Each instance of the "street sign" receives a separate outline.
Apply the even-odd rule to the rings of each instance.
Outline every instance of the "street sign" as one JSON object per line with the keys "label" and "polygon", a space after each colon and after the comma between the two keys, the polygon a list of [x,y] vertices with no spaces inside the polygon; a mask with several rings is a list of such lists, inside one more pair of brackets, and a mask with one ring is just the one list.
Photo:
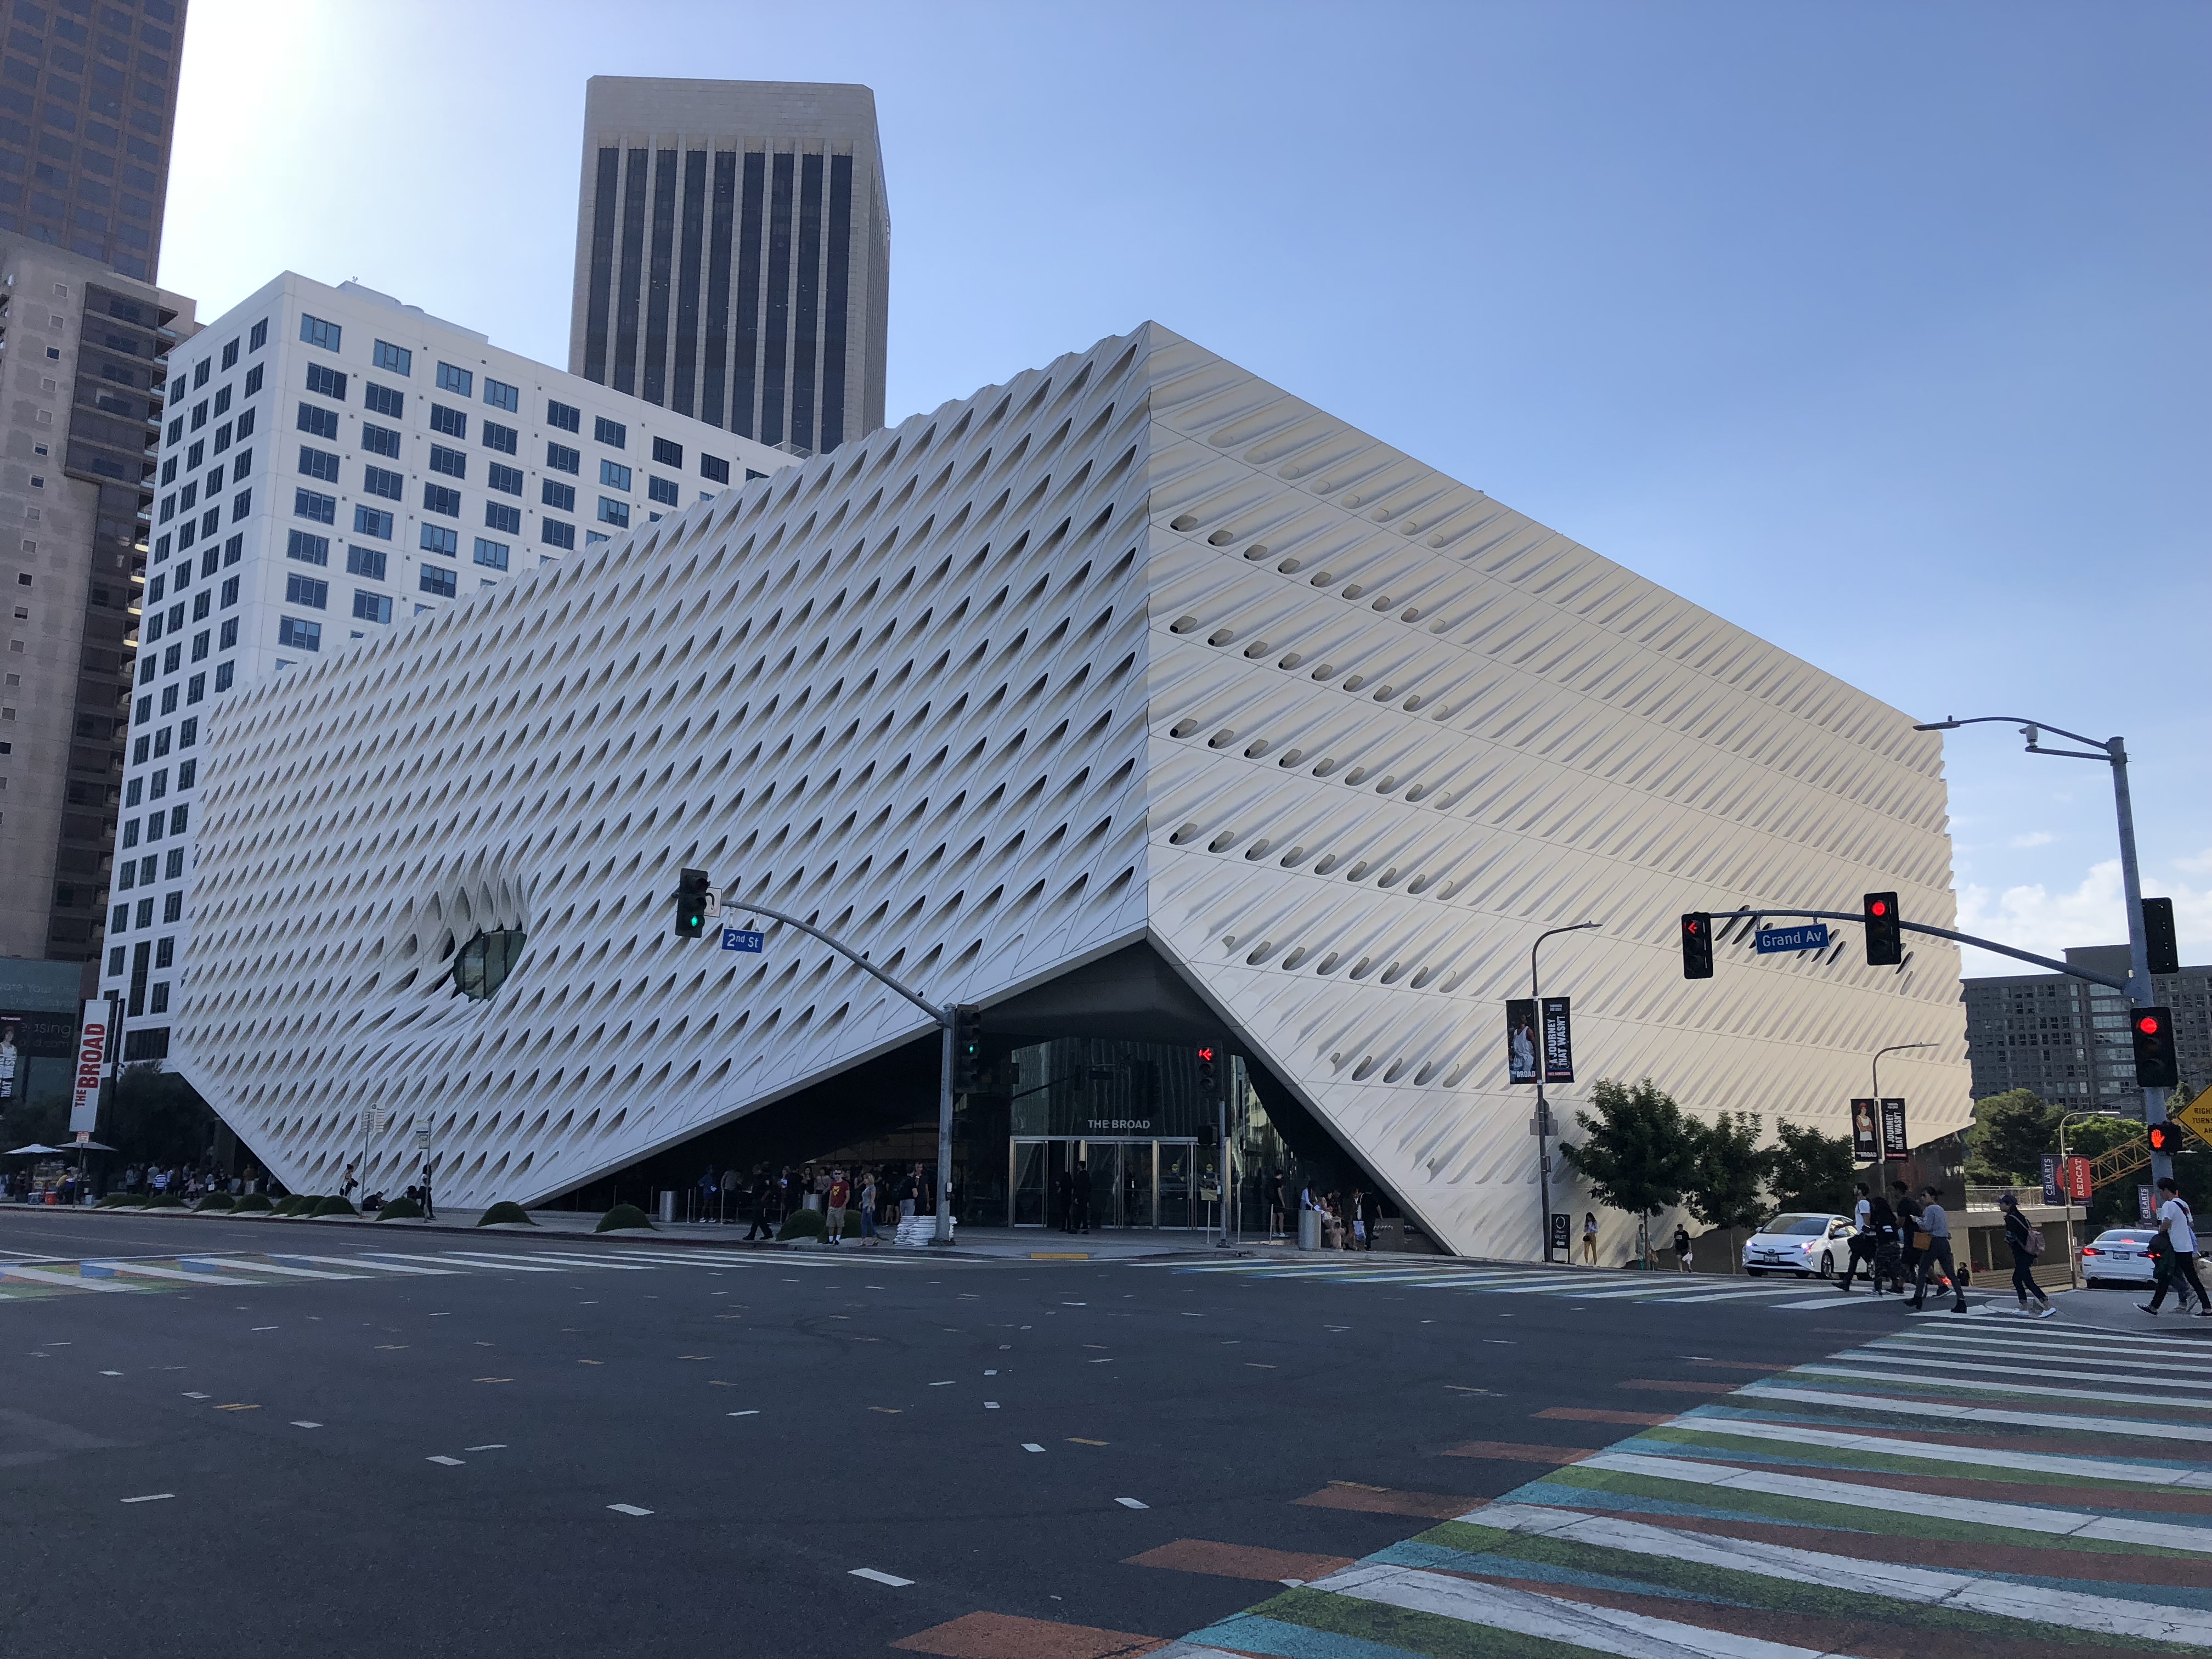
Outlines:
{"label": "street sign", "polygon": [[763,948],[763,934],[760,932],[725,927],[721,932],[721,948],[726,951],[761,953]]}
{"label": "street sign", "polygon": [[1550,1244],[1553,1250],[1567,1250],[1570,1247],[1571,1218],[1569,1213],[1554,1212],[1550,1217]]}
{"label": "street sign", "polygon": [[2072,1202],[2087,1202],[2094,1195],[2090,1159],[2075,1154],[2065,1158],[2060,1174],[2061,1184],[2068,1200]]}
{"label": "street sign", "polygon": [[1572,1083],[1574,1079],[1570,1018],[1570,999],[1563,997],[1543,999],[1543,1081],[1547,1084]]}
{"label": "street sign", "polygon": [[2212,1087],[2209,1087],[2186,1107],[2173,1115],[2173,1118],[2206,1142],[2212,1142]]}
{"label": "street sign", "polygon": [[2041,1154],[2042,1202],[2047,1206],[2058,1206],[2064,1198],[2062,1180],[2062,1159],[2057,1153]]}
{"label": "street sign", "polygon": [[1559,1121],[1547,1107],[1532,1115],[1528,1127],[1531,1136],[1556,1136],[1559,1133]]}
{"label": "street sign", "polygon": [[1881,1152],[1877,1117],[1880,1102],[1871,1097],[1861,1097],[1851,1100],[1852,1128],[1854,1157],[1859,1162],[1872,1162],[1881,1158]]}
{"label": "street sign", "polygon": [[1826,923],[1814,923],[1791,927],[1759,930],[1755,936],[1755,951],[1759,954],[1793,952],[1826,948],[1831,944],[1829,928]]}
{"label": "street sign", "polygon": [[703,907],[703,915],[710,920],[720,917],[722,910],[722,897],[719,890],[711,886],[707,889]]}
{"label": "street sign", "polygon": [[81,1146],[87,1145],[92,1140],[92,1131],[81,1129],[75,1132],[75,1139],[76,1144]]}
{"label": "street sign", "polygon": [[1536,1004],[1533,999],[1517,999],[1506,1001],[1509,1085],[1532,1085],[1539,1083],[1536,1036]]}
{"label": "street sign", "polygon": [[1909,1158],[1905,1099],[1885,1097],[1880,1101],[1882,1138],[1882,1155],[1886,1160],[1900,1161]]}

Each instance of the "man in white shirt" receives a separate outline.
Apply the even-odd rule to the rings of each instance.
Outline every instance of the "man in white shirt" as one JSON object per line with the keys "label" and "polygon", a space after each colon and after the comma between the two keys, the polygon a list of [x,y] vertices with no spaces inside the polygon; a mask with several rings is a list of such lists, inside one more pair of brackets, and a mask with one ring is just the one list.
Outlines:
{"label": "man in white shirt", "polygon": [[2182,1311],[2186,1311],[2188,1292],[2195,1292],[2197,1317],[2212,1316],[2212,1302],[2209,1302],[2197,1265],[2198,1243],[2191,1207],[2179,1195],[2178,1181],[2167,1176],[2158,1182],[2161,1201],[2156,1212],[2170,1256],[2169,1273],[2159,1281],[2149,1303],[2138,1305],[2146,1312],[2156,1315],[2167,1289],[2178,1281],[2185,1287],[2180,1298]]}

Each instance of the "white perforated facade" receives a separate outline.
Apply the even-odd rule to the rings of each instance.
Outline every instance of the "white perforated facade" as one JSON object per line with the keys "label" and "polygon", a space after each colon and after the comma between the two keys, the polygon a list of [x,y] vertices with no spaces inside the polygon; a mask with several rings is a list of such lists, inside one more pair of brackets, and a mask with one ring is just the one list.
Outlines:
{"label": "white perforated facade", "polygon": [[[1936,1048],[1891,1059],[1884,1083],[1912,1099],[1916,1140],[1958,1127],[1969,1114],[1956,953],[1917,939],[1904,971],[1861,966],[1855,929],[1820,957],[1759,958],[1729,943],[1713,981],[1680,980],[1677,914],[1759,902],[1850,908],[1869,887],[1899,888],[1909,919],[1952,915],[1940,741],[1880,702],[1164,330],[1151,325],[672,517],[241,695],[211,725],[191,992],[176,1031],[183,1069],[295,1189],[327,1188],[356,1147],[365,1100],[391,1106],[368,1183],[404,1180],[415,1112],[432,1117],[447,1202],[543,1198],[912,1040],[926,1028],[913,1009],[787,932],[755,957],[671,937],[669,896],[684,865],[819,919],[939,999],[994,1004],[1146,940],[1417,1220],[1458,1251],[1528,1255],[1538,1238],[1529,1092],[1505,1086],[1502,1000],[1525,994],[1528,943],[1543,927],[1592,917],[1603,932],[1550,947],[1546,990],[1573,995],[1582,1083],[1554,1091],[1569,1112],[1595,1077],[1654,1078],[1694,1110],[1748,1109],[1841,1132],[1874,1048],[1926,1039]],[[451,951],[477,931],[521,928],[528,948],[489,1001],[453,989]]]}

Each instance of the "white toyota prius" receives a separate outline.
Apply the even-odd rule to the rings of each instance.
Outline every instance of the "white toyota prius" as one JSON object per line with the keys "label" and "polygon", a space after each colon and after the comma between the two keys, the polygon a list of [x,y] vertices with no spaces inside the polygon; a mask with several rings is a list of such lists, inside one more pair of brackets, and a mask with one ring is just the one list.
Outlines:
{"label": "white toyota prius", "polygon": [[1756,1276],[1769,1272],[1794,1272],[1800,1277],[1834,1278],[1847,1268],[1853,1224],[1846,1216],[1811,1212],[1784,1212],[1768,1220],[1745,1243],[1741,1259],[1746,1273]]}

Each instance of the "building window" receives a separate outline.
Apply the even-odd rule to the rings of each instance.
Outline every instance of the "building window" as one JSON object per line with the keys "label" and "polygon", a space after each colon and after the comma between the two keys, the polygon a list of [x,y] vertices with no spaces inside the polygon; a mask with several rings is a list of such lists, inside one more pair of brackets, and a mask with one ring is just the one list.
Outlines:
{"label": "building window", "polygon": [[342,330],[340,325],[303,313],[301,320],[301,338],[304,343],[336,353],[341,349]]}
{"label": "building window", "polygon": [[328,584],[326,580],[295,574],[288,576],[285,603],[319,610],[327,609]]}
{"label": "building window", "polygon": [[370,410],[393,419],[404,418],[405,394],[398,389],[386,387],[372,381],[364,383],[364,406]]}
{"label": "building window", "polygon": [[485,527],[511,534],[520,534],[522,514],[519,507],[495,502],[487,502],[485,512]]}
{"label": "building window", "polygon": [[[346,398],[347,376],[324,365],[310,364],[307,369],[306,380],[307,388],[310,392],[342,402]],[[199,423],[197,408],[194,424],[196,428]]]}
{"label": "building window", "polygon": [[222,585],[220,604],[222,608],[228,608],[238,604],[240,577],[234,576],[226,580]]}
{"label": "building window", "polygon": [[621,448],[626,447],[626,424],[603,417],[595,417],[595,440],[611,447]]}
{"label": "building window", "polygon": [[519,449],[519,432],[515,428],[487,420],[481,424],[481,441],[483,446],[510,455],[516,454]]}
{"label": "building window", "polygon": [[557,401],[549,400],[547,407],[546,423],[550,426],[575,434],[580,431],[580,410]]}
{"label": "building window", "polygon": [[287,617],[280,618],[278,641],[281,647],[308,651],[319,651],[322,629],[319,623]]}
{"label": "building window", "polygon": [[541,498],[544,504],[565,512],[574,512],[575,487],[548,478],[541,480]]}
{"label": "building window", "polygon": [[461,512],[461,496],[458,490],[426,482],[423,491],[422,504],[424,510],[448,516],[459,517]]}
{"label": "building window", "polygon": [[389,623],[392,618],[392,599],[388,597],[357,589],[353,595],[353,615],[356,618],[379,623]]}
{"label": "building window", "polygon": [[457,594],[458,586],[456,574],[441,567],[426,565],[420,568],[418,585],[421,592],[442,598],[453,598]]}
{"label": "building window", "polygon": [[499,463],[489,463],[487,481],[489,488],[495,491],[519,496],[523,493],[524,476],[520,469]]}
{"label": "building window", "polygon": [[574,546],[574,527],[570,524],[544,517],[541,521],[541,541],[545,544],[571,550]]}
{"label": "building window", "polygon": [[353,528],[356,533],[387,540],[392,538],[394,520],[392,514],[388,511],[369,507],[364,504],[356,504]]}
{"label": "building window", "polygon": [[519,412],[519,388],[486,376],[483,399],[489,405],[511,412]]}
{"label": "building window", "polygon": [[430,410],[430,424],[433,430],[465,440],[467,428],[467,415],[463,411],[434,403]]}
{"label": "building window", "polygon": [[[181,920],[183,896],[181,890],[173,890],[163,896],[161,921],[166,924],[177,922]],[[161,1009],[158,1005],[155,1011],[159,1012]],[[163,1004],[167,1001],[164,996]]]}
{"label": "building window", "polygon": [[[108,952],[106,973],[111,977],[121,975],[124,971],[126,951],[126,947],[118,945]],[[118,912],[127,907],[118,907]]]}
{"label": "building window", "polygon": [[337,500],[334,496],[302,489],[295,490],[295,515],[325,524],[335,524]]}
{"label": "building window", "polygon": [[657,464],[680,469],[684,463],[684,446],[669,440],[655,437],[652,443],[653,459]]}
{"label": "building window", "polygon": [[647,493],[651,500],[665,505],[673,506],[679,504],[680,490],[676,481],[655,477],[649,477]]}
{"label": "building window", "polygon": [[573,474],[580,472],[580,452],[572,447],[549,441],[547,447],[547,465],[550,469]]}
{"label": "building window", "polygon": [[258,351],[265,345],[268,334],[268,323],[266,319],[262,319],[252,325],[248,333],[248,351]]}
{"label": "building window", "polygon": [[421,528],[419,546],[425,550],[448,557],[458,556],[458,532],[447,526],[425,524]]}
{"label": "building window", "polygon": [[599,481],[602,486],[628,491],[632,488],[632,472],[629,467],[603,459],[599,468]]}
{"label": "building window", "polygon": [[386,580],[387,556],[384,550],[349,544],[346,568],[349,574],[379,580]]}
{"label": "building window", "polygon": [[335,411],[303,403],[298,404],[297,429],[329,441],[336,441],[338,435],[339,418]]}
{"label": "building window", "polygon": [[302,445],[299,452],[298,471],[308,477],[335,484],[338,482],[340,457],[336,453]]}
{"label": "building window", "polygon": [[438,389],[452,392],[462,397],[471,396],[473,386],[472,372],[441,361],[438,366],[435,378]]}
{"label": "building window", "polygon": [[[252,503],[252,492],[248,490],[240,492],[233,497],[231,506],[231,521],[234,523],[240,522],[250,514]],[[213,533],[210,526],[210,533]]]}
{"label": "building window", "polygon": [[456,952],[453,976],[454,988],[469,1000],[487,1000],[497,991],[521,955],[527,938],[522,931],[518,929],[477,933]]}
{"label": "building window", "polygon": [[727,485],[730,478],[730,465],[727,461],[702,453],[700,458],[700,469],[702,476],[719,483]]}
{"label": "building window", "polygon": [[400,433],[365,421],[362,426],[360,442],[364,450],[390,459],[398,459],[400,453]]}
{"label": "building window", "polygon": [[630,507],[628,502],[602,496],[598,499],[598,521],[626,529],[629,525]]}
{"label": "building window", "polygon": [[197,760],[183,761],[178,767],[176,787],[180,792],[192,787],[196,781]]}
{"label": "building window", "polygon": [[433,443],[429,451],[428,465],[431,471],[458,478],[465,479],[467,459],[464,452]]}
{"label": "building window", "polygon": [[383,498],[398,501],[404,498],[404,477],[402,473],[371,465],[364,465],[363,488],[365,493]]}
{"label": "building window", "polygon": [[263,365],[256,365],[249,368],[243,385],[243,397],[251,398],[258,394],[263,386],[264,368]]}
{"label": "building window", "polygon": [[[231,688],[234,678],[234,663],[227,662],[216,667],[214,686],[215,691],[219,694]],[[224,631],[233,636],[223,642],[224,649],[235,643],[235,622],[225,624]]]}
{"label": "building window", "polygon": [[411,376],[411,351],[380,339],[375,341],[373,351],[374,367],[398,374],[404,377]]}
{"label": "building window", "polygon": [[474,544],[474,561],[480,565],[502,570],[509,568],[509,548],[507,544],[482,538],[476,538]]}
{"label": "building window", "polygon": [[[328,565],[330,538],[296,529],[289,532],[287,554],[289,559],[319,566]],[[238,578],[232,578],[224,584],[225,605],[234,604]]]}
{"label": "building window", "polygon": [[[235,424],[235,436],[240,442],[253,434],[257,423],[257,410],[248,409],[241,412]],[[257,374],[260,372],[257,368],[252,374]]]}

